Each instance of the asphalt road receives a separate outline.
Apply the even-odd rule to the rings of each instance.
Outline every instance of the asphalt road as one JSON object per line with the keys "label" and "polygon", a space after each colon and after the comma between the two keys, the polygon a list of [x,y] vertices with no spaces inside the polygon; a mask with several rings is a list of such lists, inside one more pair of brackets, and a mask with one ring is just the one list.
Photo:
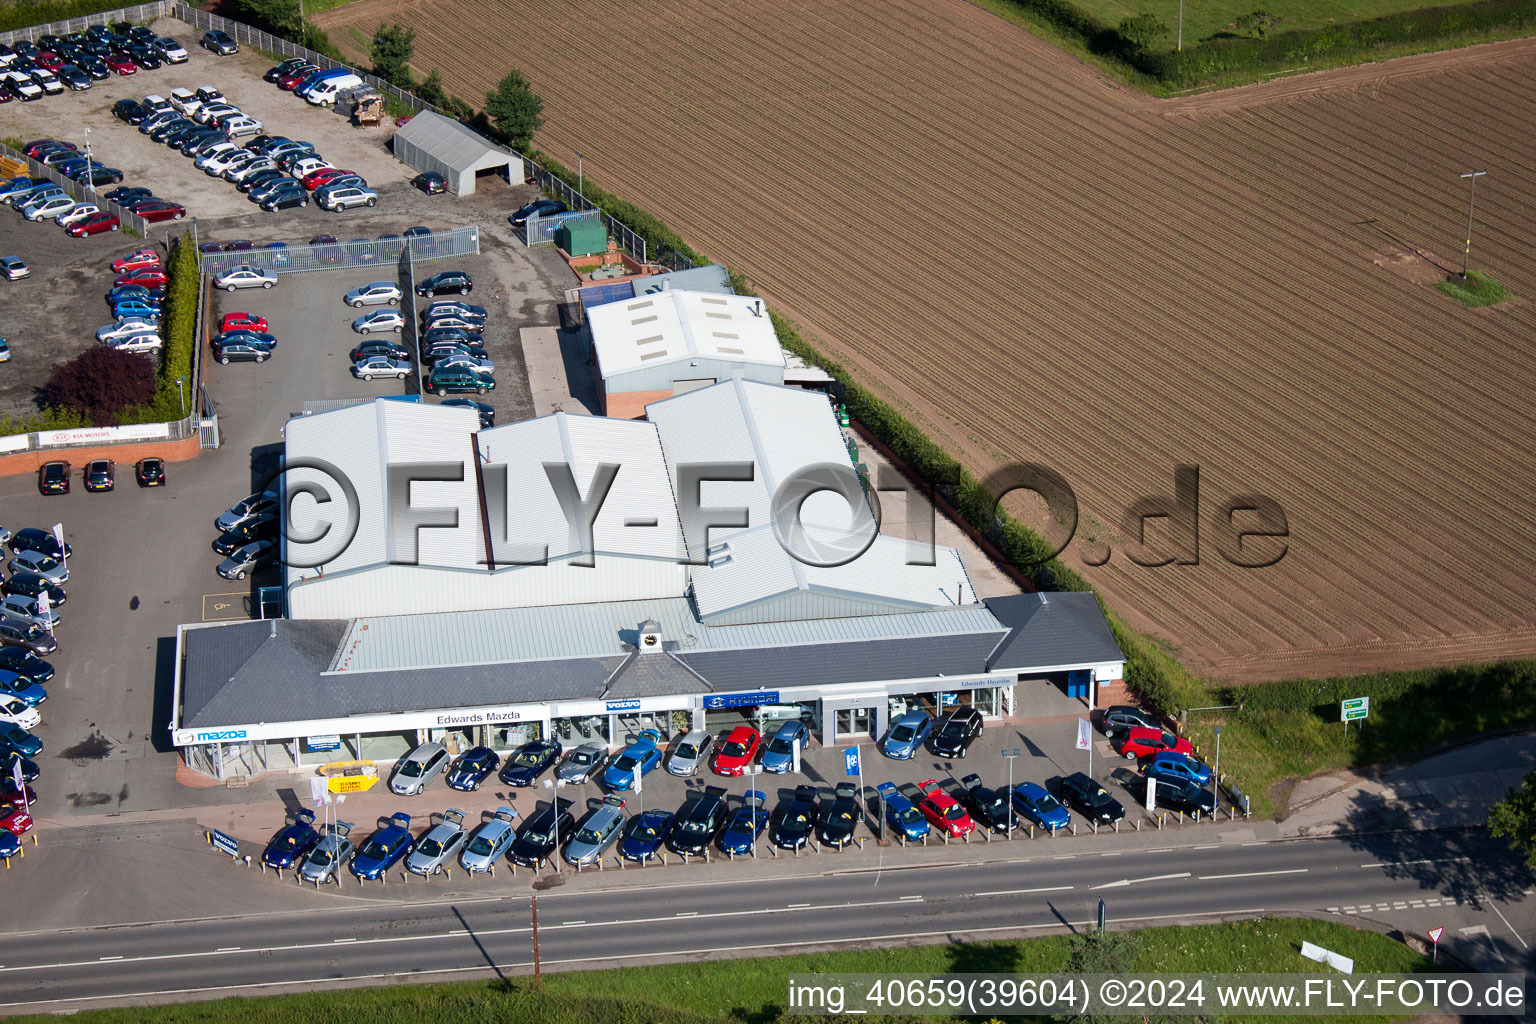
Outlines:
{"label": "asphalt road", "polygon": [[[594,886],[550,884],[539,896],[541,958],[546,966],[617,966],[633,962],[802,950],[847,945],[1018,936],[1090,925],[1103,898],[1111,925],[1142,926],[1277,914],[1324,914],[1362,905],[1518,901],[1531,883],[1502,845],[1470,832],[1361,837],[1059,854],[1033,843],[982,873],[962,860],[907,868],[880,864],[795,877],[776,890],[752,879],[691,881],[684,872],[647,875],[648,885]],[[8,936],[0,940],[0,1011],[12,1013],[126,1001],[197,998],[284,985],[340,985],[370,981],[525,973],[532,968],[530,894],[337,909]]]}

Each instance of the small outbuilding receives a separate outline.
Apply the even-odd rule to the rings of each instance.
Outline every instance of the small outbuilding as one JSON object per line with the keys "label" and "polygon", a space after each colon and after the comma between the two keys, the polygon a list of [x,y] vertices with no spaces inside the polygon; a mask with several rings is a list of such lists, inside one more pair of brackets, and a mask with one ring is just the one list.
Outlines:
{"label": "small outbuilding", "polygon": [[505,177],[509,183],[520,183],[525,179],[521,157],[456,121],[429,111],[418,112],[393,135],[393,150],[395,157],[418,172],[435,172],[443,176],[450,192],[461,196],[473,194],[479,176],[493,173]]}

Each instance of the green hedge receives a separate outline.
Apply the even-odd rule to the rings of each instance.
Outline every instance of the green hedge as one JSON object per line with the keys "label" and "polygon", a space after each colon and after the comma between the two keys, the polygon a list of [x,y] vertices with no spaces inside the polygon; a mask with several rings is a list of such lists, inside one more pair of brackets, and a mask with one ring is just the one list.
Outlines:
{"label": "green hedge", "polygon": [[[1223,690],[1226,702],[1243,704],[1244,710],[1294,710],[1326,712],[1336,717],[1340,700],[1369,696],[1374,703],[1411,697],[1422,700],[1427,693],[1437,694],[1436,699],[1458,704],[1461,700],[1529,703],[1536,692],[1536,661],[1514,661],[1497,664],[1385,672],[1360,676],[1290,680],[1253,684]],[[1536,723],[1536,709],[1531,710],[1527,720]]]}
{"label": "green hedge", "polygon": [[1068,0],[1004,0],[1007,4],[1045,22],[1092,53],[1170,88],[1193,88],[1229,73],[1256,75],[1306,66],[1313,61],[1327,65],[1365,61],[1381,51],[1448,44],[1493,33],[1519,34],[1536,28],[1536,4],[1529,0],[1479,0],[1464,4],[1404,11],[1364,21],[1287,32],[1267,37],[1229,37],[1206,40],[1181,51],[1145,49]]}
{"label": "green hedge", "polygon": [[7,3],[0,6],[0,32],[4,32],[116,10],[125,6],[123,0],[51,0],[44,2]]}

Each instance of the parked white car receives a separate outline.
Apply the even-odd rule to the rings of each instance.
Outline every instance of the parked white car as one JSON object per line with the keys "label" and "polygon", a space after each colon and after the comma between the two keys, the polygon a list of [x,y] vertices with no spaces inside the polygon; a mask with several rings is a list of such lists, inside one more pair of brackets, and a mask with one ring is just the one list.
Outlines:
{"label": "parked white car", "polygon": [[332,163],[319,157],[312,156],[303,158],[295,162],[290,170],[292,176],[301,180],[315,171],[335,167]]}
{"label": "parked white car", "polygon": [[451,368],[467,368],[480,373],[494,373],[494,363],[488,358],[474,356],[467,353],[458,352],[439,358],[432,364],[434,371],[445,370]]}
{"label": "parked white car", "polygon": [[18,71],[9,73],[9,78],[15,85],[16,91],[20,93],[20,99],[24,101],[39,99],[44,95],[44,90],[27,74]]}
{"label": "parked white car", "polygon": [[59,224],[63,227],[67,227],[76,222],[83,219],[93,213],[100,212],[96,205],[88,203],[78,203],[73,209],[57,218]]}
{"label": "parked white car", "polygon": [[109,346],[120,351],[131,352],[152,352],[162,348],[163,342],[158,334],[153,332],[140,332],[108,342]]}
{"label": "parked white car", "polygon": [[386,281],[375,281],[349,291],[344,297],[344,303],[355,308],[373,305],[398,305],[403,294],[399,287],[392,282]]}
{"label": "parked white car", "polygon": [[252,155],[236,146],[221,152],[214,152],[201,157],[197,163],[208,175],[216,177],[221,175],[232,164],[244,160],[250,159]]}
{"label": "parked white car", "polygon": [[348,186],[330,191],[317,200],[320,205],[327,210],[338,211],[360,206],[373,207],[377,205],[377,193],[371,189],[358,186]]}
{"label": "parked white car", "polygon": [[263,158],[259,158],[251,163],[232,171],[226,172],[225,177],[229,180],[236,183],[242,182],[248,178],[264,170],[276,169],[276,165],[270,160]]}
{"label": "parked white car", "polygon": [[200,124],[206,124],[216,117],[227,115],[243,115],[242,110],[232,104],[215,102],[202,104],[192,116],[192,119]]}
{"label": "parked white car", "polygon": [[409,361],[379,355],[377,356],[367,356],[357,361],[352,368],[353,375],[365,381],[370,381],[377,377],[396,377],[403,380],[411,373],[412,366]]}
{"label": "parked white car", "polygon": [[70,212],[75,207],[75,201],[67,196],[53,196],[31,204],[23,209],[23,216],[30,221],[39,221],[45,219],[50,219]]}
{"label": "parked white car", "polygon": [[28,730],[35,728],[41,723],[41,716],[39,710],[14,697],[7,697],[0,701],[0,722],[15,725]]}
{"label": "parked white car", "polygon": [[277,283],[278,277],[274,271],[255,267],[247,264],[242,264],[226,269],[214,277],[214,286],[232,292],[238,289],[259,287],[269,289]]}
{"label": "parked white car", "polygon": [[147,332],[153,332],[157,331],[157,325],[141,318],[123,318],[112,324],[104,326],[97,331],[96,335],[97,341],[106,344],[118,340]]}
{"label": "parked white car", "polygon": [[263,122],[248,116],[241,116],[230,119],[222,124],[222,128],[230,138],[238,138],[260,134],[263,130]]}

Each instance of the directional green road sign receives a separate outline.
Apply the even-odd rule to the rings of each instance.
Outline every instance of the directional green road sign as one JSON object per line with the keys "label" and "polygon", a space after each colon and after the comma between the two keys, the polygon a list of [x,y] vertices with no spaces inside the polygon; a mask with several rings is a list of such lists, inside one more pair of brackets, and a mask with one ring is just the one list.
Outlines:
{"label": "directional green road sign", "polygon": [[1347,699],[1341,701],[1341,721],[1345,722],[1368,719],[1370,697]]}

